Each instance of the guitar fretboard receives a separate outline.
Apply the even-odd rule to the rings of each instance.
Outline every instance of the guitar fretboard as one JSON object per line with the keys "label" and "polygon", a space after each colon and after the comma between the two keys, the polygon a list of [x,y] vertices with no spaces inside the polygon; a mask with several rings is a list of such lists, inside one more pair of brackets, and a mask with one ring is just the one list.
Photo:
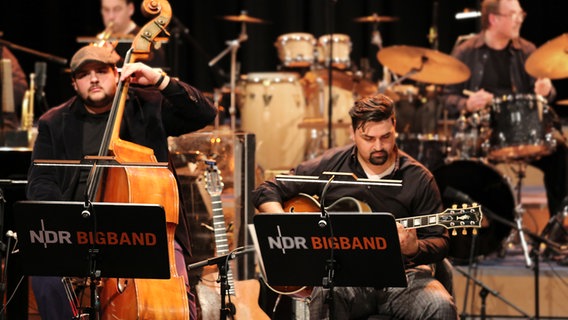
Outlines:
{"label": "guitar fretboard", "polygon": [[[221,256],[226,255],[230,253],[228,239],[227,241],[225,221],[222,205],[221,196],[219,195],[211,195],[213,216],[213,224],[217,256]],[[230,268],[229,264],[227,264],[227,281],[229,288],[229,294],[235,296],[234,281],[232,272]]]}
{"label": "guitar fretboard", "polygon": [[396,219],[396,221],[400,223],[406,228],[418,228],[435,225],[439,224],[438,219],[438,215],[436,214],[431,214],[433,215],[428,215],[406,218]]}

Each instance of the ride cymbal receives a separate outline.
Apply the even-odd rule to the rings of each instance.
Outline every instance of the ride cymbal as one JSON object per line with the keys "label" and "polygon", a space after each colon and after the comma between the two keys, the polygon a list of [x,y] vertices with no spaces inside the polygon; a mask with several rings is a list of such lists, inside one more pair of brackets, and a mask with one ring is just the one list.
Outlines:
{"label": "ride cymbal", "polygon": [[373,14],[369,16],[359,17],[354,19],[355,22],[364,23],[373,23],[386,22],[390,22],[397,21],[399,17],[379,16],[378,14],[374,13]]}
{"label": "ride cymbal", "polygon": [[531,54],[525,62],[525,70],[534,77],[539,78],[559,79],[568,77],[568,33],[565,33],[545,43]]}
{"label": "ride cymbal", "polygon": [[268,21],[253,17],[249,16],[246,12],[243,12],[239,15],[228,15],[220,17],[222,19],[228,21],[238,22],[253,23],[268,23]]}
{"label": "ride cymbal", "polygon": [[467,65],[452,56],[445,54],[436,50],[402,45],[397,45],[384,48],[377,53],[377,57],[379,61],[393,72],[400,76],[406,76],[410,79],[425,83],[445,85],[446,84],[454,84],[464,82],[470,77],[471,73]]}

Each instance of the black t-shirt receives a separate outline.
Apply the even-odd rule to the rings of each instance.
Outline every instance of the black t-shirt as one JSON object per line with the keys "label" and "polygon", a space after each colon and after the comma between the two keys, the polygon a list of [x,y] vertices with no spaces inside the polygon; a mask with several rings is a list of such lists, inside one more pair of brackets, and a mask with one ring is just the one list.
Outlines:
{"label": "black t-shirt", "polygon": [[[83,157],[89,155],[97,155],[99,151],[109,115],[109,111],[101,114],[91,114],[85,111],[84,115],[83,130]],[[79,201],[84,201],[84,195],[87,181],[90,170],[90,168],[82,168],[80,171],[80,176],[76,191],[74,196],[74,200]]]}
{"label": "black t-shirt", "polygon": [[499,50],[489,49],[489,56],[486,63],[480,87],[487,91],[492,93],[497,96],[512,93],[512,85],[510,71],[510,62],[511,56],[507,46],[504,50]]}

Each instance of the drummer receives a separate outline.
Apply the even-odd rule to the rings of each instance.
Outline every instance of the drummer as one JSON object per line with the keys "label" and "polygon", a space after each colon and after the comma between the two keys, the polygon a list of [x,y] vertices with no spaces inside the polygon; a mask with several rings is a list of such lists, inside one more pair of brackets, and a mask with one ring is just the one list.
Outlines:
{"label": "drummer", "polygon": [[[456,85],[446,86],[444,90],[443,101],[449,115],[457,118],[460,112],[464,111],[469,113],[478,111],[492,103],[494,97],[506,94],[521,93],[542,95],[550,102],[555,98],[555,90],[549,78],[542,78],[536,79],[525,71],[524,64],[530,54],[537,49],[534,44],[520,37],[521,26],[526,16],[518,0],[484,0],[481,6],[482,31],[454,48],[452,55],[466,64],[471,70],[471,77],[465,82]],[[528,160],[531,164],[543,171],[549,211],[551,216],[561,212],[568,188],[567,149],[561,133],[562,129],[559,123],[554,124],[560,134],[557,138],[557,147],[553,152],[536,160]]]}

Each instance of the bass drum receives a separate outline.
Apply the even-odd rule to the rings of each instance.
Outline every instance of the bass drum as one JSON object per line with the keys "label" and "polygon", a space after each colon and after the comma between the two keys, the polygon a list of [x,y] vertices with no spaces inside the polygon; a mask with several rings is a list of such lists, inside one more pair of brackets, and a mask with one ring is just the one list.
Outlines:
{"label": "bass drum", "polygon": [[515,200],[511,185],[506,178],[493,167],[479,160],[456,160],[440,167],[433,172],[443,198],[444,207],[449,208],[453,205],[461,206],[464,200],[454,195],[452,188],[457,191],[461,192],[481,205],[481,210],[483,217],[477,236],[473,236],[470,231],[464,236],[459,229],[458,234],[450,237],[450,255],[456,264],[465,264],[469,262],[472,246],[474,245],[473,257],[487,256],[500,251],[511,230],[510,226],[502,223],[488,216],[487,212],[490,211],[502,218],[512,222],[514,221]]}

